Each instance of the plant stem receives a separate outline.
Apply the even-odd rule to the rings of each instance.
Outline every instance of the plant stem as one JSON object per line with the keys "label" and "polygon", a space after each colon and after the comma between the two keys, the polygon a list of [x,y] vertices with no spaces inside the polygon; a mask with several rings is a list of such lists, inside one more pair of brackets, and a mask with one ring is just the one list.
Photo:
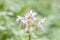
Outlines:
{"label": "plant stem", "polygon": [[31,40],[31,34],[29,32],[29,40]]}

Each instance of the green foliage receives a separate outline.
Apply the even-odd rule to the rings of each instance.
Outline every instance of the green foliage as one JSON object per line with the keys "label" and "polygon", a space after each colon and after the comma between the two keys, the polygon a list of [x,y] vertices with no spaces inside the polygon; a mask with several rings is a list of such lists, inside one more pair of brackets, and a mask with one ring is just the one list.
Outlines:
{"label": "green foliage", "polygon": [[47,19],[45,25],[44,23],[44,28],[45,32],[43,33],[42,33],[39,31],[35,31],[32,35],[32,40],[60,40],[60,0],[0,0],[0,40],[28,40],[28,36],[27,32],[26,34],[24,30],[20,30],[20,26],[17,22],[16,24],[16,20],[17,16],[21,15],[19,16],[21,16],[27,12],[31,9],[36,12],[37,12],[37,18],[38,16],[42,17],[46,17]]}

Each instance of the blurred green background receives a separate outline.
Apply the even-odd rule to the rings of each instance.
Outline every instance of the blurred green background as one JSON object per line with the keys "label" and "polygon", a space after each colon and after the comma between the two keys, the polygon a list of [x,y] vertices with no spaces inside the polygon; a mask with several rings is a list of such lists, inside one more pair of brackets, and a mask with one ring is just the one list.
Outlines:
{"label": "blurred green background", "polygon": [[37,12],[37,18],[38,16],[42,17],[46,17],[46,21],[43,26],[45,31],[44,33],[37,31],[32,34],[32,40],[60,40],[60,0],[0,0],[0,40],[28,40],[28,34],[23,31],[25,30],[20,30],[19,24],[17,22],[16,24],[16,19],[18,15],[22,16],[27,12],[32,9],[33,11]]}

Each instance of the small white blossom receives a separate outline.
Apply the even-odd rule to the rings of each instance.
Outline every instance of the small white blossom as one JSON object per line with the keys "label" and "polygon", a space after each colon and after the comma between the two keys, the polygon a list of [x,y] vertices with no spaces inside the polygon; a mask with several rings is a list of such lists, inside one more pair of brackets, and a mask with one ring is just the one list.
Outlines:
{"label": "small white blossom", "polygon": [[32,12],[34,11],[30,10],[29,14],[27,14],[26,13],[25,18],[27,22],[32,22],[32,23],[36,20],[35,15],[37,14]]}
{"label": "small white blossom", "polygon": [[46,18],[45,17],[42,19],[40,19],[39,24],[43,24],[45,22]]}
{"label": "small white blossom", "polygon": [[22,19],[19,15],[16,21],[17,22],[21,22],[22,20]]}
{"label": "small white blossom", "polygon": [[38,24],[41,31],[44,32],[43,26],[42,26],[46,19],[45,17],[39,21],[39,24]]}

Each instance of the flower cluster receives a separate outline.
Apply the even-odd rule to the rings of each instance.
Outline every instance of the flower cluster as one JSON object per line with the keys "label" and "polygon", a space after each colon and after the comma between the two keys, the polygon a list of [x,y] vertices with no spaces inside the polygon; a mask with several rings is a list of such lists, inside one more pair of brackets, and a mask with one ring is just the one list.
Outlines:
{"label": "flower cluster", "polygon": [[[44,31],[43,28],[42,24],[45,22],[46,18],[40,19],[39,20],[35,17],[37,13],[32,11],[31,9],[30,12],[25,15],[23,16],[25,17],[18,16],[17,20],[16,21],[16,22],[23,23],[25,27],[26,32],[32,33],[34,28],[34,27],[38,28],[43,32]],[[36,24],[37,19],[38,21]],[[23,27],[23,26],[22,25],[22,27]]]}

